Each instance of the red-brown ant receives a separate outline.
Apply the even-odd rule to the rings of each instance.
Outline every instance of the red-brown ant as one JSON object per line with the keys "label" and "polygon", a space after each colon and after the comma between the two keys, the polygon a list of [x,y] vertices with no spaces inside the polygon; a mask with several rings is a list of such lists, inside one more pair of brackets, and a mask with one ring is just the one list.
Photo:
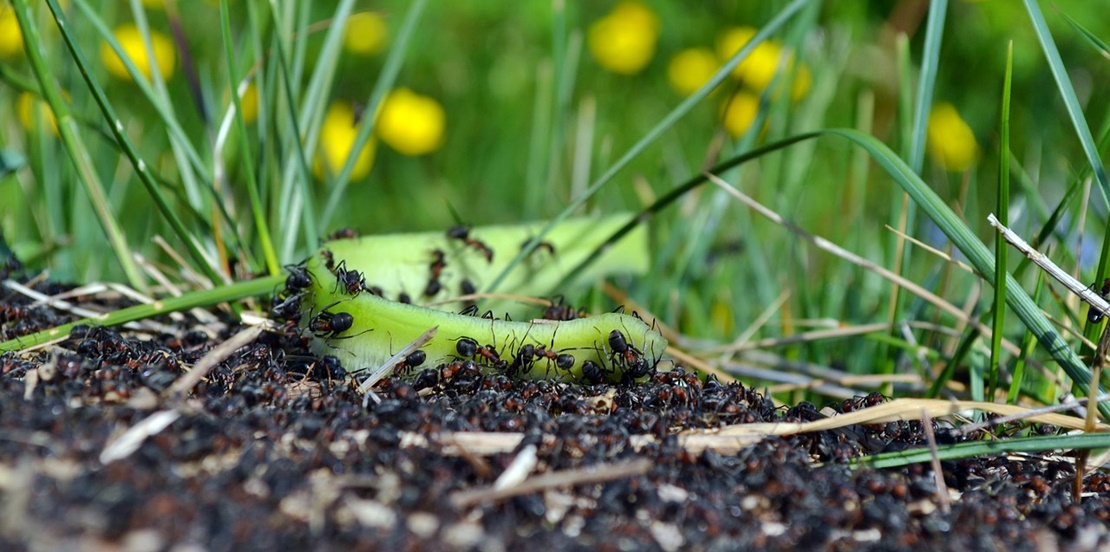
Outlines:
{"label": "red-brown ant", "polygon": [[325,262],[325,266],[328,270],[334,274],[335,270],[335,262],[333,253],[328,249],[322,249],[320,253],[323,258]]}
{"label": "red-brown ant", "polygon": [[[1104,316],[1104,314],[1093,306],[1088,306],[1088,322],[1093,324],[1101,321]],[[1108,299],[1108,295],[1110,295],[1110,278],[1105,278],[1101,287],[1097,293],[1104,299]],[[1090,285],[1088,289],[1095,290],[1097,282]]]}
{"label": "red-brown ant", "polygon": [[[540,241],[535,245],[533,249],[533,253],[541,249],[547,250],[550,255],[553,256],[555,255],[555,250],[554,246],[550,242],[544,241]],[[521,250],[525,249],[532,240],[532,238],[527,238],[521,245]]]}
{"label": "red-brown ant", "polygon": [[446,233],[449,238],[460,240],[466,245],[480,252],[486,258],[487,262],[492,263],[494,253],[492,249],[483,242],[470,236],[470,231],[467,227],[459,225],[450,228]]}

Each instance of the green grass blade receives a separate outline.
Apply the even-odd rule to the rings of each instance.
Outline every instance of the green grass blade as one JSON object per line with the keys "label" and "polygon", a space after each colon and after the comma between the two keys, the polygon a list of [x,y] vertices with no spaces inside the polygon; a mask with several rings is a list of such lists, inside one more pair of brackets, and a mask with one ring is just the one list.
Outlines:
{"label": "green grass blade", "polygon": [[[91,156],[79,132],[77,123],[70,111],[68,103],[63,97],[53,73],[42,55],[39,45],[42,40],[26,0],[18,0],[12,3],[25,40],[25,51],[47,101],[55,115],[60,136],[78,173],[103,229],[130,284],[137,289],[144,292],[148,289],[144,278],[133,260],[130,248],[116,218],[110,209],[102,183],[92,163]],[[76,57],[76,48],[62,19],[58,19],[59,25],[67,44]],[[49,5],[56,18],[62,17],[55,1]]]}
{"label": "green grass blade", "polygon": [[[1034,337],[1030,332],[1026,332],[1021,347],[1021,353],[1019,357],[1015,359],[1012,378],[1009,390],[1007,394],[1007,402],[1011,404],[1015,404],[1022,391],[1026,376],[1026,368],[1029,363],[1028,357],[1032,352],[1035,345],[1033,342]],[[1036,282],[1036,286],[1032,295],[1034,302],[1039,304],[1041,298],[1042,298],[1045,287],[1046,278],[1037,278]]]}
{"label": "green grass blade", "polygon": [[223,36],[225,60],[228,72],[228,83],[232,91],[231,96],[235,111],[235,121],[240,143],[241,155],[245,156],[242,165],[246,174],[248,191],[255,223],[269,274],[279,274],[280,266],[272,242],[268,225],[258,188],[259,184],[254,171],[255,161],[248,136],[247,127],[242,115],[242,105],[235,87],[239,80],[236,68],[237,64],[233,49],[228,6],[227,0],[220,0],[221,29]]}
{"label": "green grass blade", "polygon": [[[426,5],[426,0],[416,0],[408,10],[397,37],[390,50],[382,70],[366,102],[365,113],[373,114],[378,112],[378,108],[386,93],[393,87],[408,49],[409,42]],[[345,198],[351,175],[359,155],[368,142],[376,124],[376,117],[368,116],[362,118],[356,135],[356,139],[345,163],[335,180],[321,220],[321,228],[326,228],[339,205]]]}
{"label": "green grass blade", "polygon": [[[70,31],[70,26],[56,0],[50,0],[48,4],[58,24],[58,28],[86,83],[97,103],[117,142],[121,147],[148,193],[155,201],[160,211],[184,244],[203,273],[214,282],[224,281],[222,277],[203,252],[176,212],[169,203],[154,179],[146,162],[142,160],[124,131],[123,125],[116,114],[101,86],[91,75],[90,66]],[[73,133],[76,134],[75,123],[71,118],[69,125],[74,127]],[[127,263],[131,263],[129,252]],[[60,94],[56,99],[61,103]],[[131,268],[138,274],[137,268]],[[140,289],[146,289],[144,284]]]}
{"label": "green grass blade", "polygon": [[[935,454],[941,460],[954,460],[979,456],[1007,454],[1018,452],[1033,453],[1066,450],[1085,450],[1110,447],[1110,433],[1085,433],[1083,434],[1013,438],[959,443],[938,447]],[[934,457],[929,447],[911,450],[878,454],[862,458],[852,463],[857,467],[884,468],[892,468],[931,461]]]}
{"label": "green grass blade", "polygon": [[203,307],[250,297],[265,296],[270,294],[286,280],[287,274],[281,272],[278,274],[240,282],[208,290],[186,293],[180,296],[161,299],[153,303],[138,305],[118,310],[95,319],[85,319],[0,343],[0,353],[25,349],[65,337],[77,325],[89,325],[112,326],[198,307]]}
{"label": "green grass blade", "polygon": [[[1023,0],[1037,37],[1041,44],[1053,75],[1081,145],[1091,167],[1102,194],[1104,208],[1110,209],[1110,179],[1107,175],[1077,96],[1054,40],[1036,0]],[[1110,241],[1104,241],[1104,248],[1098,271],[1099,278],[1104,277]]]}
{"label": "green grass blade", "polygon": [[485,291],[495,291],[511,271],[534,250],[536,246],[553,228],[576,212],[634,159],[690,111],[731,75],[733,69],[749,55],[755,48],[783,26],[811,0],[794,0],[783,9],[754,35],[749,42],[718,70],[710,80],[696,92],[688,97],[662,119],[641,139],[635,144],[581,194],[573,199],[564,211],[547,224],[540,233],[525,246],[490,285]]}
{"label": "green grass blade", "polygon": [[924,45],[914,112],[912,135],[912,146],[910,151],[909,166],[919,175],[923,169],[926,143],[926,134],[933,98],[944,28],[944,21],[948,4],[947,0],[935,0],[929,3],[929,11],[927,19]]}
{"label": "green grass blade", "polygon": [[1067,22],[1103,56],[1110,59],[1110,46],[1099,37],[1090,31],[1075,19],[1063,12],[1059,11],[1060,15],[1064,17]]}
{"label": "green grass blade", "polygon": [[[999,283],[995,287],[993,333],[992,338],[988,396],[993,400],[999,381],[999,365],[1001,361],[1001,345],[1006,311],[1005,305],[1007,282],[1004,277],[1007,269],[1008,246],[1004,240],[996,240],[995,260],[996,264],[995,281]],[[1009,201],[1009,131],[1013,52],[1013,40],[1008,43],[1006,68],[1003,89],[1000,129],[999,188],[996,210],[999,219],[1005,226],[1009,224],[1008,213]]]}

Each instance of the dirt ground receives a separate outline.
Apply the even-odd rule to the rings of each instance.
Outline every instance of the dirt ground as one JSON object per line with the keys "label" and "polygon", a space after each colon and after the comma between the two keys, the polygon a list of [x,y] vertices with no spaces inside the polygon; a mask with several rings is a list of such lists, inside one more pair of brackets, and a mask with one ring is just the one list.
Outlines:
{"label": "dirt ground", "polygon": [[[677,435],[680,431],[748,422],[800,421],[822,418],[819,407],[856,408],[876,397],[841,404],[777,408],[756,390],[738,383],[703,382],[682,371],[659,373],[643,384],[583,386],[514,381],[459,366],[426,373],[415,382],[387,379],[375,390],[380,403],[358,394],[337,359],[313,357],[295,330],[266,332],[224,360],[184,396],[172,392],[187,370],[240,328],[190,315],[158,321],[155,331],[79,327],[68,339],[32,353],[0,355],[0,550],[116,549],[121,550],[520,550],[532,545],[546,549],[639,550],[827,549],[1090,550],[1110,548],[1110,476],[1098,473],[1085,479],[1086,497],[1077,505],[1070,496],[1075,469],[1067,456],[1014,455],[942,462],[950,506],[941,503],[930,464],[894,469],[852,469],[846,461],[875,452],[923,446],[925,439],[920,422],[892,423],[764,440],[731,452],[693,451]],[[0,341],[69,319],[5,289],[0,292]],[[957,440],[944,423],[934,428],[941,443]]]}

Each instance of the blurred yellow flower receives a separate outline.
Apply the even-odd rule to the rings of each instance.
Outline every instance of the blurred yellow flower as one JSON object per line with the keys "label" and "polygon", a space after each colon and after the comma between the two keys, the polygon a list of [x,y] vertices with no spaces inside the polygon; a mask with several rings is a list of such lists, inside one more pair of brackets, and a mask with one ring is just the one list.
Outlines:
{"label": "blurred yellow flower", "polygon": [[627,1],[619,4],[607,15],[592,24],[588,31],[588,46],[595,60],[603,67],[615,73],[626,75],[636,74],[646,66],[653,56],[659,32],[659,22],[657,16],[648,8],[639,2]]}
{"label": "blurred yellow flower", "polygon": [[671,60],[668,67],[668,77],[671,85],[679,94],[686,95],[692,94],[710,80],[719,67],[718,60],[712,51],[702,48],[690,48],[682,51],[675,55]]}
{"label": "blurred yellow flower", "polygon": [[[733,70],[733,76],[741,80],[754,91],[761,92],[772,82],[779,70],[784,48],[770,40],[764,40]],[[722,63],[726,61],[747,44],[758,31],[752,27],[733,27],[718,38],[717,51]],[[812,75],[808,66],[801,62],[796,69],[790,96],[796,101],[805,96],[811,86]],[[792,54],[787,57],[783,66],[788,70],[794,67],[794,59]]]}
{"label": "blurred yellow flower", "polygon": [[0,7],[0,57],[14,57],[23,53],[23,40],[21,31],[13,9],[6,1]]}
{"label": "blurred yellow flower", "polygon": [[419,95],[406,88],[400,88],[391,92],[385,99],[382,104],[376,126],[378,136],[393,149],[405,155],[416,156],[427,154],[439,148],[444,138],[445,126],[445,113],[441,105],[432,98]]}
{"label": "blurred yellow flower", "polygon": [[[334,175],[340,172],[350,156],[357,136],[358,122],[355,111],[349,103],[342,101],[336,101],[330,105],[323,121],[320,133],[319,147],[320,151],[314,160],[313,171],[318,180],[325,180],[329,174]],[[365,177],[372,167],[376,146],[375,140],[371,139],[358,155],[352,169],[350,179],[357,180]]]}
{"label": "blurred yellow flower", "polygon": [[24,92],[18,97],[16,108],[19,120],[25,129],[31,130],[33,127],[34,109],[40,109],[44,128],[49,128],[54,135],[58,136],[57,122],[54,114],[47,103],[36,96],[28,92]]}
{"label": "blurred yellow flower", "polygon": [[259,104],[259,98],[258,91],[253,81],[251,81],[240,100],[244,122],[248,124],[253,122],[257,119]]}
{"label": "blurred yellow flower", "polygon": [[388,39],[388,26],[379,12],[363,12],[352,15],[348,20],[344,36],[345,47],[352,52],[364,55],[376,55],[385,49]]}
{"label": "blurred yellow flower", "polygon": [[970,168],[979,155],[979,149],[973,131],[961,117],[955,107],[948,103],[939,103],[932,108],[927,128],[927,139],[928,149],[935,162],[952,172],[962,172]]}
{"label": "blurred yellow flower", "polygon": [[746,133],[755,120],[759,110],[759,97],[745,90],[740,90],[724,105],[722,113],[723,123],[726,130],[735,138],[739,137]]}
{"label": "blurred yellow flower", "polygon": [[[114,34],[122,49],[133,62],[140,72],[147,78],[151,78],[152,70],[141,31],[132,24],[128,23],[115,28]],[[152,30],[150,34],[150,40],[156,63],[163,77],[168,78],[174,71],[176,62],[174,45],[170,38],[163,34]],[[118,78],[126,80],[132,79],[123,62],[107,42],[101,44],[101,59],[109,73]]]}

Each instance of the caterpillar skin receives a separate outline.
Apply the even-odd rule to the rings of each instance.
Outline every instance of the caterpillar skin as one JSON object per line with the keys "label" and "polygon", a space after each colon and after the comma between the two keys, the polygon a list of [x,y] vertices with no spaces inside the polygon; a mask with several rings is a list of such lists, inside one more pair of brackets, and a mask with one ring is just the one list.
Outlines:
{"label": "caterpillar skin", "polygon": [[[349,293],[326,266],[327,262],[318,252],[305,265],[313,283],[302,292],[303,324],[313,331],[315,320],[348,320],[336,316],[344,313],[350,316],[350,326],[338,331],[315,330],[314,348],[317,353],[336,355],[350,370],[377,369],[398,351],[436,326],[439,331],[420,348],[427,356],[419,369],[469,358],[490,372],[503,371],[511,376],[530,379],[548,379],[571,382],[628,381],[643,377],[656,366],[668,344],[661,334],[637,317],[613,313],[565,321],[508,321],[462,315],[388,300],[367,291]],[[333,258],[329,263],[334,267],[337,260]]]}

